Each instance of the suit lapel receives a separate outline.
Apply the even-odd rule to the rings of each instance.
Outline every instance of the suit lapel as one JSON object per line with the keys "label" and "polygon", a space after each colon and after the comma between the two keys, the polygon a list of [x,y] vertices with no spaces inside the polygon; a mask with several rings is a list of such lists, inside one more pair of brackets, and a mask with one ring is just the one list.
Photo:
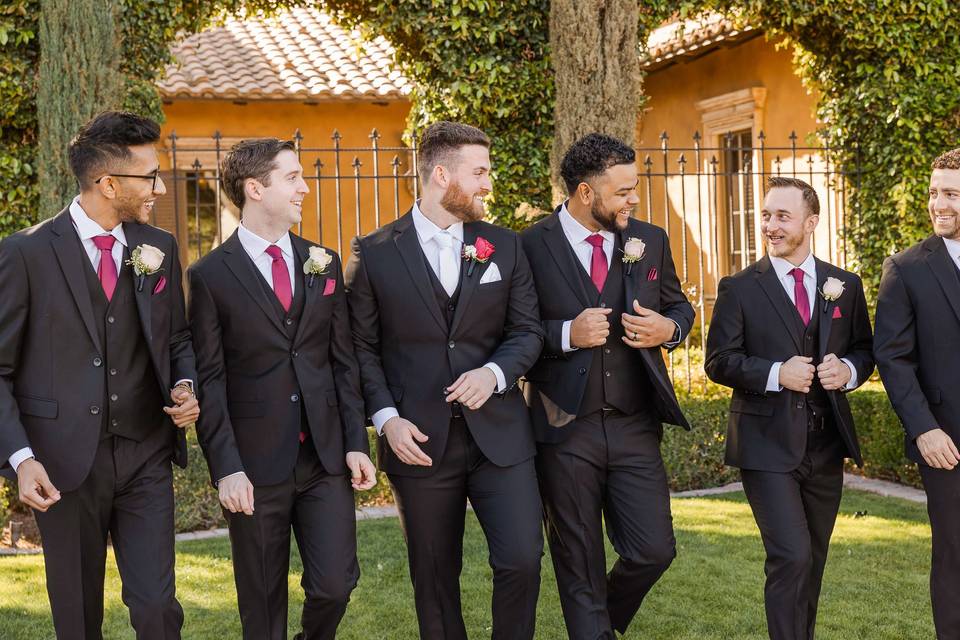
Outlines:
{"label": "suit lapel", "polygon": [[960,276],[958,276],[958,270],[951,257],[942,239],[938,237],[932,237],[923,242],[924,247],[928,252],[926,256],[927,263],[933,272],[957,318],[960,319]]}
{"label": "suit lapel", "polygon": [[554,213],[543,225],[543,240],[547,247],[567,285],[572,289],[578,300],[585,307],[592,307],[591,299],[586,290],[580,273],[582,268],[577,261],[576,257],[559,221],[559,207]]}
{"label": "suit lapel", "polygon": [[[152,279],[157,276],[144,276],[144,281],[141,286],[140,279],[131,267],[127,272],[133,280],[133,291],[143,332],[152,353],[153,353],[152,336],[152,287],[147,284],[147,279]],[[143,239],[144,229],[140,224],[124,222],[123,227],[127,243],[127,250],[131,255],[135,248],[147,242]]]}
{"label": "suit lapel", "polygon": [[84,324],[98,352],[102,354],[103,350],[95,323],[89,289],[86,284],[82,269],[90,269],[91,265],[74,228],[67,208],[58,215],[51,226],[54,236],[51,242],[56,257]]}
{"label": "suit lapel", "polygon": [[833,311],[837,305],[837,301],[827,301],[821,297],[820,292],[824,291],[824,284],[828,277],[835,275],[833,266],[819,259],[815,259],[817,272],[817,286],[814,298],[815,307],[814,312],[819,314],[818,345],[818,361],[822,361],[825,355],[832,328]]}
{"label": "suit lapel", "polygon": [[294,268],[298,278],[300,278],[298,285],[302,287],[304,292],[304,304],[293,345],[298,344],[308,322],[311,311],[315,305],[318,295],[318,290],[322,290],[325,286],[326,276],[316,276],[312,287],[308,286],[310,277],[303,273],[303,266],[309,255],[309,244],[302,238],[290,232],[291,242],[294,250],[295,258]]}
{"label": "suit lapel", "polygon": [[415,227],[412,221],[412,214],[408,213],[396,223],[394,242],[416,288],[426,307],[445,334],[448,330],[447,325],[432,289],[423,253]]}
{"label": "suit lapel", "polygon": [[803,352],[801,343],[802,335],[802,321],[789,299],[768,257],[764,256],[756,265],[758,281],[784,325],[799,353]]}
{"label": "suit lapel", "polygon": [[[450,336],[454,334],[466,312],[471,299],[485,272],[494,259],[492,256],[486,263],[476,263],[472,275],[467,275],[471,263],[465,261],[461,264],[460,293],[450,330]],[[463,225],[464,239],[464,245],[475,244],[477,236],[476,223],[467,223]]]}
{"label": "suit lapel", "polygon": [[274,326],[285,335],[287,335],[263,288],[259,284],[257,280],[260,277],[253,262],[247,254],[239,240],[237,232],[232,235],[222,246],[224,251],[224,261],[227,266]]}

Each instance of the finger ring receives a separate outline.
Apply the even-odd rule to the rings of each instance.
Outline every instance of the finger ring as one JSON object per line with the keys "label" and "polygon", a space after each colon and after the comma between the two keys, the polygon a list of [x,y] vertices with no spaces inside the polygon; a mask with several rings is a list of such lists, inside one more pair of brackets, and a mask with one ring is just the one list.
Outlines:
{"label": "finger ring", "polygon": [[631,338],[635,341],[638,340],[638,333],[636,332],[633,333],[633,338]]}

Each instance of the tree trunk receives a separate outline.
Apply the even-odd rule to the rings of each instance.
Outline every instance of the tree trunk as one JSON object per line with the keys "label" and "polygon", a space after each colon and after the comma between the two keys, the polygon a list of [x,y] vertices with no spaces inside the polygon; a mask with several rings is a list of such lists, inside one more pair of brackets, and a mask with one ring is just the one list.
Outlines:
{"label": "tree trunk", "polygon": [[637,124],[637,111],[641,93],[638,42],[638,0],[551,0],[550,37],[552,62],[556,80],[555,131],[551,156],[551,179],[554,186],[554,200],[559,200],[566,193],[559,178],[559,166],[564,153],[576,139],[593,132],[607,133],[633,146]]}
{"label": "tree trunk", "polygon": [[118,106],[121,94],[122,78],[119,68],[119,46],[115,15],[117,8],[115,0],[42,0],[39,30],[41,52],[38,82],[37,111],[39,130],[38,166],[40,194],[40,218],[53,216],[66,206],[79,190],[69,167],[67,149],[70,140],[82,125],[98,112]]}

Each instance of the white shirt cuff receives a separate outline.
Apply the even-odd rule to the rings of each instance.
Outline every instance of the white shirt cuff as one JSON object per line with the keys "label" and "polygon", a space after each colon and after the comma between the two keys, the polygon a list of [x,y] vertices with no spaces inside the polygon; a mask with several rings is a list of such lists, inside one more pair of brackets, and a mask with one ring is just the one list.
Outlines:
{"label": "white shirt cuff", "polygon": [[507,386],[504,374],[501,368],[495,362],[489,362],[483,366],[489,368],[495,375],[497,383],[496,393],[503,393],[506,389]]}
{"label": "white shirt cuff", "polygon": [[394,417],[399,417],[399,413],[395,407],[386,407],[373,414],[372,421],[376,429],[377,435],[382,435],[383,427],[387,421]]}
{"label": "white shirt cuff", "polygon": [[672,348],[680,344],[683,338],[679,325],[674,319],[669,319],[674,323],[676,327],[676,331],[678,336],[678,341],[667,342],[663,344],[663,347]]}
{"label": "white shirt cuff", "polygon": [[218,485],[222,482],[228,478],[230,478],[241,474],[245,474],[245,472],[243,471],[238,471],[223,477],[224,478],[220,478],[217,482]]}
{"label": "white shirt cuff", "polygon": [[777,392],[782,391],[783,387],[779,383],[779,375],[780,369],[783,363],[781,362],[775,362],[772,366],[768,375],[767,383],[765,391],[768,392]]}
{"label": "white shirt cuff", "polygon": [[857,376],[857,372],[854,366],[849,360],[845,358],[841,358],[841,361],[847,365],[850,370],[851,374],[851,378],[845,386],[845,390],[852,390],[856,388],[858,383]]}
{"label": "white shirt cuff", "polygon": [[20,464],[26,460],[35,457],[31,447],[25,447],[13,453],[9,458],[9,463],[12,469],[16,472]]}
{"label": "white shirt cuff", "polygon": [[561,344],[562,350],[565,354],[579,349],[570,345],[570,335],[573,320],[563,322],[561,334]]}

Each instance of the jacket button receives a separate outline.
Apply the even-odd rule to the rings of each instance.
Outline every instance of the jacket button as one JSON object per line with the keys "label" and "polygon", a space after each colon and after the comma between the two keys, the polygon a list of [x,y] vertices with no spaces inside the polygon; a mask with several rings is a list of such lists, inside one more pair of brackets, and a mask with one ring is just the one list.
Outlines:
{"label": "jacket button", "polygon": [[298,402],[299,400],[299,396],[296,394],[292,394],[290,397],[291,402]]}
{"label": "jacket button", "polygon": [[579,367],[578,373],[582,375],[586,373],[586,369],[585,367],[581,367],[580,369]]}
{"label": "jacket button", "polygon": [[454,349],[456,345],[455,346],[455,341],[452,340],[448,342],[448,346],[450,349]]}
{"label": "jacket button", "polygon": [[116,394],[111,394],[110,399],[115,402],[118,400],[118,395]]}
{"label": "jacket button", "polygon": [[604,348],[604,352],[605,354],[609,354],[611,353],[611,349],[609,348]]}
{"label": "jacket button", "polygon": [[98,356],[93,359],[93,365],[96,367],[101,367],[103,363],[102,359]]}
{"label": "jacket button", "polygon": [[606,308],[606,303],[604,302],[600,302],[600,307],[602,308]]}
{"label": "jacket button", "polygon": [[115,427],[119,424],[118,420],[114,419],[111,420],[111,425]]}
{"label": "jacket button", "polygon": [[610,371],[606,371],[605,374],[606,377],[610,377],[611,376],[611,372]]}
{"label": "jacket button", "polygon": [[91,406],[89,410],[92,415],[98,415],[100,412],[100,407],[94,405],[92,406]]}
{"label": "jacket button", "polygon": [[293,324],[293,320],[289,318],[287,318],[285,322],[287,326],[288,325],[289,326]]}
{"label": "jacket button", "polygon": [[797,409],[801,409],[804,408],[805,404],[803,400],[797,402],[796,407]]}
{"label": "jacket button", "polygon": [[295,358],[298,357],[298,353],[296,350],[292,350],[294,351],[291,351],[291,356]]}
{"label": "jacket button", "polygon": [[115,322],[115,318],[112,316],[108,316],[107,318],[107,322],[111,324],[112,324]]}
{"label": "jacket button", "polygon": [[110,375],[112,376],[117,375],[117,371],[115,368],[111,368],[109,371]]}

